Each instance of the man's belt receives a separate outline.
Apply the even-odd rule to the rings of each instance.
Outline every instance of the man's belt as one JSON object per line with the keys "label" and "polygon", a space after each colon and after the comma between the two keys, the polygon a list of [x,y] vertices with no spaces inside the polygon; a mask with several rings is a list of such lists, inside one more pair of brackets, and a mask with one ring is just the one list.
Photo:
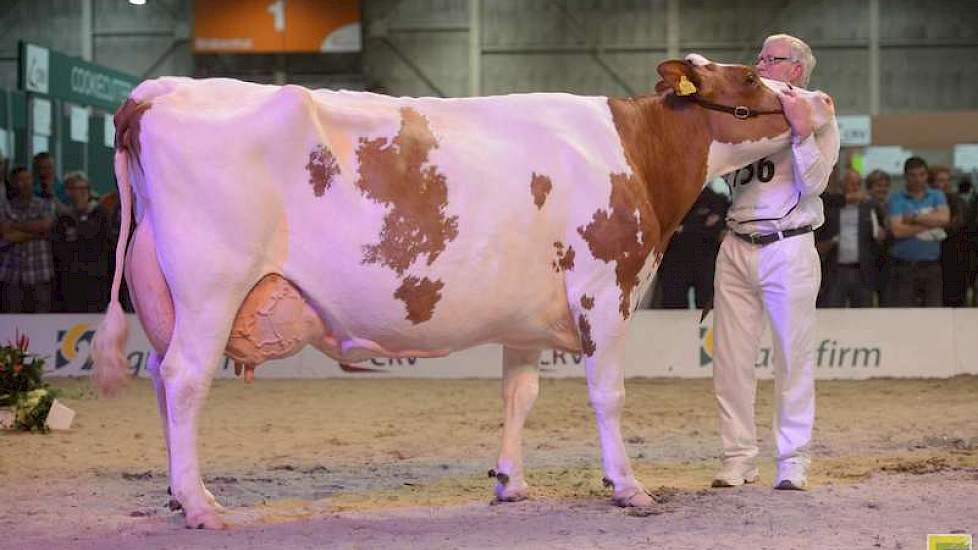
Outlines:
{"label": "man's belt", "polygon": [[769,234],[747,234],[732,232],[736,237],[749,243],[761,246],[767,245],[777,241],[791,237],[808,233],[814,230],[810,225],[797,228],[785,230]]}

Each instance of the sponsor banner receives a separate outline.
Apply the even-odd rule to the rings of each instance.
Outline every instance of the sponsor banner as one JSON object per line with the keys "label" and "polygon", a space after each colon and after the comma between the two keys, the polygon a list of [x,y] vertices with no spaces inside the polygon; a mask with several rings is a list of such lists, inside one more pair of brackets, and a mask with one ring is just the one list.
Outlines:
{"label": "sponsor banner", "polygon": [[[978,373],[978,311],[943,309],[868,309],[860,310],[819,310],[815,351],[816,379],[860,379],[874,377],[924,377],[943,378],[962,373]],[[623,362],[626,377],[669,377],[698,378],[711,376],[714,346],[711,320],[699,325],[697,311],[637,311],[631,324]],[[497,345],[484,345],[440,358],[378,358],[351,365],[341,365],[310,347],[292,357],[263,364],[256,370],[256,378],[378,377],[456,378],[495,378],[501,375],[502,349]],[[30,336],[32,350],[46,358],[46,372],[52,376],[77,376],[91,373],[90,346],[101,315],[4,315],[0,317],[0,340],[13,340],[16,329]],[[584,377],[584,361],[579,354],[545,349],[539,362],[543,377]],[[134,372],[145,377],[150,345],[135,316],[129,316],[130,334],[125,353]],[[769,329],[763,338],[754,365],[758,378],[773,378],[775,357]],[[235,377],[232,362],[223,360],[218,377]]]}
{"label": "sponsor banner", "polygon": [[19,88],[25,91],[38,93],[84,105],[95,106],[114,112],[125,100],[131,91],[139,82],[139,77],[118,71],[30,43],[20,42],[19,55]]}
{"label": "sponsor banner", "polygon": [[956,359],[956,374],[978,374],[978,309],[962,308],[957,308],[953,310],[954,320],[954,329],[953,333]]}

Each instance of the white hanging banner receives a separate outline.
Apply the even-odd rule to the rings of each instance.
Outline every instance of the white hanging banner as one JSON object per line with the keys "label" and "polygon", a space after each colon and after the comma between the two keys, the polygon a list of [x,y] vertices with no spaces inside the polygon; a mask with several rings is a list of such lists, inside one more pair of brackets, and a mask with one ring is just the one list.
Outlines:
{"label": "white hanging banner", "polygon": [[32,103],[32,122],[33,134],[43,136],[52,136],[52,105],[49,100],[41,98],[33,98]]}
{"label": "white hanging banner", "polygon": [[115,130],[113,116],[109,114],[105,114],[103,117],[103,143],[106,147],[113,148],[115,146],[114,142]]}
{"label": "white hanging banner", "polygon": [[89,125],[89,109],[76,106],[70,106],[70,136],[72,141],[84,143],[88,143]]}

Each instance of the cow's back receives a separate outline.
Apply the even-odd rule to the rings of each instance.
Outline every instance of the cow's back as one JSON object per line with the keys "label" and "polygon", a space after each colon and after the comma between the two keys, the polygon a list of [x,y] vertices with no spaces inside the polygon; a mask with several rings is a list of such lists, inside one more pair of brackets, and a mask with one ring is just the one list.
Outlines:
{"label": "cow's back", "polygon": [[[295,86],[275,87],[225,80],[163,79],[142,84],[133,95],[154,105],[145,113],[141,140],[146,177],[143,187],[162,245],[177,243],[160,256],[185,257],[188,229],[231,243],[240,255],[197,260],[194,269],[246,269],[282,273],[305,293],[339,338],[351,347],[378,344],[393,352],[448,351],[485,341],[540,343],[558,334],[557,344],[576,340],[568,321],[565,280],[568,271],[589,269],[593,259],[575,231],[609,200],[609,174],[628,172],[605,98],[553,94],[529,94],[470,99],[398,98],[359,92],[309,91]],[[170,278],[193,279],[171,269]]]}

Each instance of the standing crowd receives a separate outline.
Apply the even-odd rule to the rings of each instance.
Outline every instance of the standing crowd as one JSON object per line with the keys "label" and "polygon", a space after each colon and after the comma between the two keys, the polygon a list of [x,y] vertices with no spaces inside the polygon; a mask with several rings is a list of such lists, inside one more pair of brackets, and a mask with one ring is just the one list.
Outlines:
{"label": "standing crowd", "polygon": [[33,158],[32,167],[16,166],[8,171],[1,158],[0,163],[6,176],[0,198],[0,313],[92,313],[104,311],[107,304],[120,218],[117,192],[95,198],[89,180],[83,172],[69,172],[61,179],[56,176],[54,160],[49,153],[39,153]]}
{"label": "standing crowd", "polygon": [[[855,169],[847,168],[837,177],[831,178],[825,192],[821,196],[825,212],[825,223],[815,231],[816,248],[821,262],[821,277],[817,305],[822,308],[869,307],[974,307],[978,298],[978,197],[968,176],[962,177],[955,186],[950,168],[929,165],[918,156],[906,159],[904,169],[905,189],[893,192],[891,178],[885,171],[873,170],[864,179]],[[729,198],[707,186],[673,238],[660,268],[653,307],[684,309],[690,307],[688,295],[692,290],[696,309],[712,302],[716,256],[726,228]]]}

